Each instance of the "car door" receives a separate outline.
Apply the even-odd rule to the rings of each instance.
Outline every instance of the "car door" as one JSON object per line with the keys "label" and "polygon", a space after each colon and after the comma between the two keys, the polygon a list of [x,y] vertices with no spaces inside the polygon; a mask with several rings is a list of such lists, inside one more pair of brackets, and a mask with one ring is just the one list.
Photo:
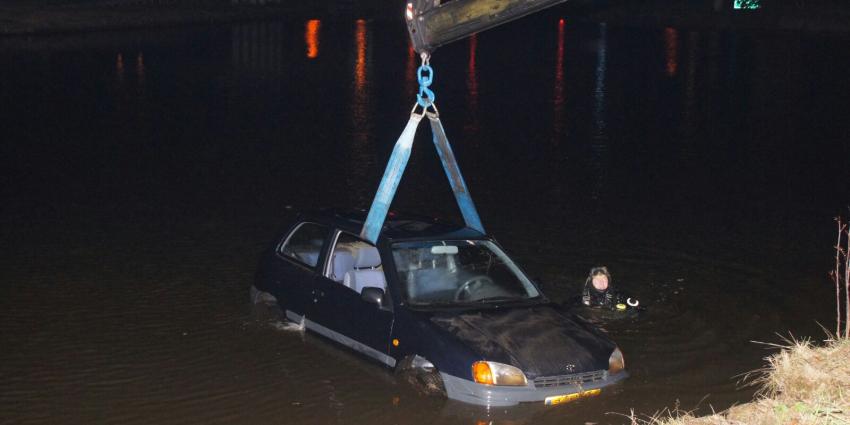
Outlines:
{"label": "car door", "polygon": [[310,222],[301,222],[296,225],[283,239],[276,248],[275,255],[272,260],[271,286],[270,291],[278,300],[290,319],[298,320],[312,308],[316,280],[324,263],[324,256],[331,232],[329,227],[321,224]]}
{"label": "car door", "polygon": [[393,318],[392,310],[366,301],[361,298],[361,292],[364,286],[382,287],[386,292],[386,283],[380,263],[380,258],[374,246],[347,232],[337,231],[333,239],[333,247],[326,263],[324,272],[317,280],[317,285],[323,293],[325,305],[328,309],[325,318],[328,324],[338,335],[336,339],[340,342],[375,359],[391,366],[395,366],[395,360],[388,356],[389,339]]}
{"label": "car door", "polygon": [[[383,354],[375,358],[391,367],[395,367],[396,359],[389,356],[390,338],[394,317],[390,301],[386,301],[383,306],[367,302],[361,298],[359,293],[355,293],[355,298],[351,303],[351,336],[355,339]],[[389,296],[385,291],[385,298]]]}

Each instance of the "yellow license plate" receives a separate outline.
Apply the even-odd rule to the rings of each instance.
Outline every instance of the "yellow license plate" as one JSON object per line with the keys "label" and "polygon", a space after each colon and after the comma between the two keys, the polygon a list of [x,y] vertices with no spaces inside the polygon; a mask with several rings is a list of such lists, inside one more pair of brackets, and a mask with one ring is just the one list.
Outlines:
{"label": "yellow license plate", "polygon": [[569,402],[580,398],[594,396],[601,394],[601,389],[594,389],[570,394],[547,397],[544,401],[545,405],[555,405]]}

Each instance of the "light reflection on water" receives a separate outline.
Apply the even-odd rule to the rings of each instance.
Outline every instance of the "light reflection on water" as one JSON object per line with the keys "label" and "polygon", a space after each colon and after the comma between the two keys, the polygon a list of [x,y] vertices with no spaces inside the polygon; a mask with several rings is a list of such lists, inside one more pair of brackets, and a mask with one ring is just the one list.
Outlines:
{"label": "light reflection on water", "polygon": [[144,56],[142,52],[138,52],[136,58],[136,72],[139,86],[142,87],[145,85],[145,75],[146,73],[144,60]]}
{"label": "light reflection on water", "polygon": [[367,34],[368,36],[367,24],[365,20],[360,19],[356,21],[356,28],[354,36],[355,42],[355,50],[356,54],[354,75],[355,77],[355,92],[358,99],[358,104],[363,102],[365,98],[363,91],[367,82],[367,66],[371,65],[367,63]]}
{"label": "light reflection on water", "polygon": [[319,41],[321,26],[321,21],[317,19],[312,19],[307,21],[305,29],[306,56],[310,59],[314,59],[318,57],[319,53]]}
{"label": "light reflection on water", "polygon": [[468,114],[468,118],[464,130],[465,136],[474,143],[478,140],[475,136],[479,130],[479,102],[478,73],[476,62],[478,39],[477,34],[473,34],[468,40],[468,60],[466,78],[466,84],[467,92],[466,101]]}
{"label": "light reflection on water", "polygon": [[408,41],[407,48],[407,56],[405,64],[404,83],[405,81],[404,90],[405,98],[415,98],[415,94],[417,90],[416,72],[417,68],[416,59],[417,61],[417,55],[412,43]]}
{"label": "light reflection on water", "polygon": [[[153,33],[118,43],[110,34],[96,45],[42,51],[40,55],[0,52],[2,84],[7,142],[2,145],[4,208],[1,212],[0,282],[0,306],[7,312],[0,324],[1,340],[16,349],[0,352],[0,415],[17,423],[363,423],[434,424],[616,422],[605,412],[654,411],[681,401],[689,410],[705,397],[717,409],[748,399],[749,391],[736,388],[734,375],[760,366],[764,351],[747,343],[805,325],[820,307],[808,299],[823,286],[810,274],[822,231],[811,224],[849,179],[842,167],[816,167],[820,153],[849,148],[820,143],[850,133],[840,114],[847,109],[846,82],[822,87],[805,78],[830,66],[803,60],[823,40],[795,41],[795,55],[787,59],[788,40],[777,34],[753,41],[754,35],[683,33],[677,29],[629,30],[601,25],[564,24],[554,16],[544,29],[530,28],[529,37],[549,37],[537,53],[545,66],[510,60],[503,52],[539,48],[517,37],[472,38],[436,53],[458,59],[439,61],[440,89],[453,101],[440,104],[447,130],[463,128],[487,143],[455,143],[486,226],[557,299],[574,295],[590,265],[612,265],[617,283],[637,293],[653,309],[640,320],[605,326],[626,353],[632,378],[601,396],[551,410],[534,404],[511,409],[483,409],[419,396],[385,370],[312,335],[280,330],[280,321],[255,316],[246,301],[258,254],[293,205],[367,205],[391,144],[414,99],[416,55],[398,36],[404,29],[375,21],[325,20],[316,25],[316,56],[311,58],[310,21],[245,23],[214,30],[192,30],[172,36]],[[428,194],[404,197],[398,206],[428,211],[443,198]],[[422,149],[433,163],[411,161],[412,173],[434,171],[441,186],[445,180],[432,151]],[[810,95],[819,99],[807,105],[824,117],[784,112]],[[826,196],[791,180],[830,186]],[[800,282],[809,285],[790,296],[777,293]],[[766,205],[755,218],[749,196]],[[785,119],[779,128],[761,124],[778,115]],[[758,195],[780,191],[781,204]],[[559,144],[546,144],[548,134],[559,134]],[[125,86],[144,95],[128,100]],[[564,168],[556,159],[577,158]],[[116,91],[99,90],[115,81]],[[745,172],[729,163],[746,163]]]}
{"label": "light reflection on water", "polygon": [[352,100],[350,106],[351,112],[352,140],[343,142],[348,146],[350,153],[348,160],[349,177],[345,179],[356,206],[365,206],[371,198],[371,184],[369,166],[374,165],[373,154],[375,145],[373,129],[372,90],[371,78],[372,70],[370,34],[367,21],[360,19],[355,22],[353,38],[355,59],[354,63]]}
{"label": "light reflection on water", "polygon": [[602,22],[599,26],[599,34],[595,75],[594,98],[594,113],[595,131],[591,147],[592,153],[590,161],[595,177],[591,199],[598,200],[602,195],[607,180],[609,163],[608,164],[609,143],[606,120],[606,87],[608,44],[608,25]]}
{"label": "light reflection on water", "polygon": [[676,75],[678,66],[678,30],[667,27],[664,31],[666,62],[666,71],[668,76],[673,77]]}
{"label": "light reflection on water", "polygon": [[607,24],[601,23],[599,26],[599,34],[595,75],[594,97],[595,101],[594,106],[594,120],[596,124],[597,135],[604,137],[606,127],[605,116],[606,103],[605,101],[606,89],[605,85],[607,70]]}
{"label": "light reflection on water", "polygon": [[564,115],[565,105],[564,62],[565,21],[562,17],[558,22],[557,42],[556,53],[553,104],[554,116],[553,123],[553,140],[555,144],[558,144],[565,130],[565,122],[566,118]]}
{"label": "light reflection on water", "polygon": [[116,73],[116,78],[119,86],[123,86],[124,82],[124,63],[123,56],[120,52],[116,56],[116,61],[115,65]]}

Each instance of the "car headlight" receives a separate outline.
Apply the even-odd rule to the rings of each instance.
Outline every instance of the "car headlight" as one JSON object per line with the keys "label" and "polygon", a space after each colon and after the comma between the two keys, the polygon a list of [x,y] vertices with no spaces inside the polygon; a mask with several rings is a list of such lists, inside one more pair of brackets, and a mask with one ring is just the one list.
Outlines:
{"label": "car headlight", "polygon": [[623,355],[619,348],[615,348],[609,358],[609,367],[608,371],[609,375],[615,374],[620,372],[625,369],[625,363]]}
{"label": "car headlight", "polygon": [[472,366],[472,372],[475,383],[490,385],[511,386],[527,386],[527,381],[526,377],[522,371],[516,367],[499,363],[486,361],[477,361]]}

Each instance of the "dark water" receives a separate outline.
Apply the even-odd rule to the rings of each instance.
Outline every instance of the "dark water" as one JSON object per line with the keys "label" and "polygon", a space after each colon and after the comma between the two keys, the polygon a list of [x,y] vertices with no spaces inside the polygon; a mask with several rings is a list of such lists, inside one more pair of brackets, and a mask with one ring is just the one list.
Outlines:
{"label": "dark water", "polygon": [[[640,297],[651,309],[643,318],[604,325],[624,350],[632,378],[601,396],[556,408],[534,405],[488,410],[417,395],[388,371],[251,309],[247,296],[258,254],[294,209],[329,205],[366,207],[413,102],[415,61],[400,23],[346,20],[297,20],[205,28],[47,38],[0,40],[0,196],[0,423],[335,423],[438,424],[624,422],[629,409],[646,413],[675,406],[704,413],[749,400],[754,389],[739,386],[739,375],[759,367],[772,349],[750,341],[779,342],[782,335],[823,337],[816,321],[833,328],[832,289],[825,275],[831,264],[834,218],[850,204],[849,40],[791,33],[690,31],[676,28],[628,29],[541,15],[439,50],[433,59],[437,104],[486,228],[558,299],[574,295],[591,265],[607,264],[616,283]],[[437,158],[423,128],[394,205],[398,208],[460,218]]]}

